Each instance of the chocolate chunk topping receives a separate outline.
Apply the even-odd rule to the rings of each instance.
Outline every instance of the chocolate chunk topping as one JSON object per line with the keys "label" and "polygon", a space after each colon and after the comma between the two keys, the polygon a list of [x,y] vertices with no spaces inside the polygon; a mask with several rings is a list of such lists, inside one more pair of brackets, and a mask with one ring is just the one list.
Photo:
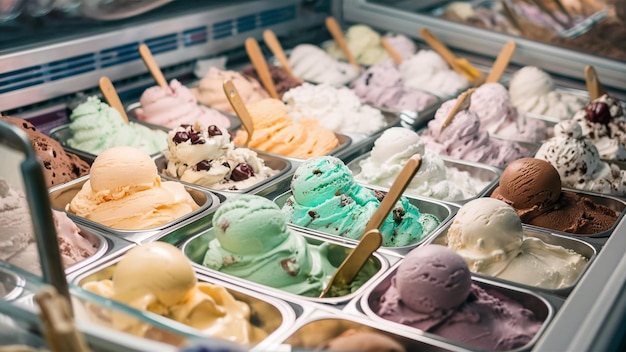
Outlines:
{"label": "chocolate chunk topping", "polygon": [[204,144],[205,142],[200,133],[196,132],[192,132],[189,134],[192,144]]}
{"label": "chocolate chunk topping", "polygon": [[313,174],[318,176],[322,175],[322,171],[318,169],[314,169],[316,170],[313,170]]}
{"label": "chocolate chunk topping", "polygon": [[385,193],[379,190],[374,190],[374,195],[378,200],[380,203],[384,199]]}
{"label": "chocolate chunk topping", "polygon": [[298,273],[299,269],[297,264],[294,258],[288,258],[290,259],[285,259],[280,262],[281,266],[285,272],[291,276],[296,276]]}
{"label": "chocolate chunk topping", "polygon": [[195,165],[195,169],[198,171],[207,171],[211,169],[211,165],[209,161],[208,160],[204,160],[199,162]]}
{"label": "chocolate chunk topping", "polygon": [[405,210],[402,208],[396,208],[392,210],[393,218],[393,219],[396,224],[400,224],[402,221],[405,214]]}
{"label": "chocolate chunk topping", "polygon": [[223,162],[221,165],[229,168],[230,170],[230,164],[227,162]]}
{"label": "chocolate chunk topping", "polygon": [[255,175],[254,174],[252,167],[248,164],[244,163],[240,163],[232,170],[230,178],[235,181],[241,181],[249,178]]}
{"label": "chocolate chunk topping", "polygon": [[603,102],[591,101],[585,108],[586,113],[585,118],[589,121],[599,123],[607,124],[611,121],[611,116],[609,108],[607,104]]}
{"label": "chocolate chunk topping", "polygon": [[188,141],[190,138],[189,134],[187,132],[181,131],[180,132],[176,132],[173,138],[171,139],[177,144],[179,144]]}
{"label": "chocolate chunk topping", "polygon": [[210,125],[208,128],[208,135],[212,137],[213,136],[222,135],[222,131],[215,125]]}
{"label": "chocolate chunk topping", "polygon": [[319,218],[319,214],[316,212],[312,210],[309,210],[308,213],[309,216],[314,219]]}

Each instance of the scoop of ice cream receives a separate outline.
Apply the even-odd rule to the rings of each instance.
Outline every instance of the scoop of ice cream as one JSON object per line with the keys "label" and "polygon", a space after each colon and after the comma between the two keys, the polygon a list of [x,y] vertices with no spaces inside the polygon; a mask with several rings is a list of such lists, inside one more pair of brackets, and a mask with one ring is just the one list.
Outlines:
{"label": "scoop of ice cream", "polygon": [[224,92],[223,85],[224,81],[228,80],[232,81],[244,103],[249,104],[269,97],[269,95],[263,88],[258,81],[248,78],[237,72],[233,71],[220,70],[216,68],[211,67],[206,75],[202,78],[197,87],[190,89],[191,93],[202,103],[222,111],[234,112]]}
{"label": "scoop of ice cream", "polygon": [[291,184],[292,193],[296,201],[302,205],[311,206],[316,206],[320,204],[325,200],[339,194],[343,194],[348,193],[349,189],[354,186],[354,180],[351,172],[340,159],[332,157],[325,157],[307,161],[296,169]]}
{"label": "scoop of ice cream", "polygon": [[230,127],[230,120],[225,115],[213,109],[206,108],[205,106],[198,105],[196,97],[190,92],[188,88],[182,85],[178,80],[173,79],[168,87],[154,86],[145,90],[140,98],[141,108],[135,111],[137,115],[138,119],[154,124],[174,128],[182,124],[192,124],[197,121],[201,122],[205,125],[217,125],[221,127]]}
{"label": "scoop of ice cream", "polygon": [[559,172],[563,186],[609,194],[626,195],[626,172],[615,165],[610,165],[602,160],[597,148],[590,140],[582,135],[581,125],[573,120],[566,120],[557,124],[554,129],[555,136],[544,143],[537,152],[535,157],[549,162]]}
{"label": "scoop of ice cream", "polygon": [[561,180],[559,175],[555,168],[547,162],[543,160],[532,158],[521,158],[509,164],[503,173],[500,180],[500,184],[497,191],[501,198],[514,207],[520,209],[529,208],[537,205],[544,206],[548,206],[555,203],[558,199],[561,193]]}
{"label": "scoop of ice cream", "polygon": [[401,74],[396,66],[390,59],[384,62],[370,67],[351,83],[351,87],[363,103],[367,103],[379,107],[383,107],[396,110],[402,110],[421,111],[438,101],[436,97],[421,90],[407,89],[403,87]]}
{"label": "scoop of ice cream", "polygon": [[394,33],[388,32],[390,33],[385,34],[384,38],[395,50],[402,57],[406,59],[414,55],[417,51],[417,46],[414,41],[410,38],[403,34]]}
{"label": "scoop of ice cream", "polygon": [[44,174],[48,187],[50,187],[64,183],[85,175],[89,173],[89,165],[74,154],[66,153],[60,143],[39,131],[29,122],[20,118],[5,116],[0,116],[0,120],[11,123],[19,127],[28,135],[32,142],[33,147],[39,158],[42,161]]}
{"label": "scoop of ice cream", "polygon": [[204,186],[213,189],[220,189],[239,190],[248,188],[277,173],[277,171],[265,166],[265,162],[252,150],[245,148],[236,148],[230,138],[229,130],[213,125],[206,127],[197,121],[194,125],[182,125],[168,132],[168,150],[163,152],[168,162],[163,174],[178,178],[183,181]]}
{"label": "scoop of ice cream", "polygon": [[444,310],[455,309],[465,301],[470,293],[471,283],[471,276],[469,268],[462,258],[453,251],[444,246],[434,245],[429,245],[415,248],[405,256],[398,268],[394,280],[400,298],[408,308],[416,312],[425,313],[431,313]]}
{"label": "scoop of ice cream", "polygon": [[293,72],[296,76],[304,80],[319,83],[326,83],[332,85],[343,85],[348,83],[358,76],[358,72],[355,67],[345,62],[341,62],[330,56],[326,52],[315,45],[307,44],[302,44],[295,47],[289,55],[289,62]]}
{"label": "scoop of ice cream", "polygon": [[[253,122],[254,131],[248,147],[256,149],[302,159],[328,154],[338,146],[339,142],[335,134],[330,130],[323,127],[315,118],[302,118],[296,122],[290,117],[286,106],[279,99],[265,99],[247,106]],[[236,145],[243,145],[247,138],[247,131],[239,130],[234,140]]]}
{"label": "scoop of ice cream", "polygon": [[470,201],[462,206],[448,230],[447,236],[448,246],[465,259],[472,271],[482,271],[489,266],[490,272],[497,273],[507,265],[510,257],[514,257],[518,254],[524,238],[521,220],[513,208],[502,201],[492,198],[481,198]]}
{"label": "scoop of ice cream", "polygon": [[384,132],[375,142],[369,158],[364,159],[359,164],[362,170],[354,176],[357,181],[379,186],[390,188],[404,166],[411,157],[417,155],[421,156],[421,165],[405,192],[430,197],[445,200],[458,200],[465,199],[475,196],[487,184],[473,177],[467,172],[445,165],[443,159],[433,152],[425,150],[424,144],[417,133],[409,129],[398,127],[391,127]]}
{"label": "scoop of ice cream", "polygon": [[[359,24],[349,27],[345,34],[345,39],[351,53],[360,64],[367,65],[373,65],[389,58],[389,57],[382,45],[380,40],[381,36],[369,26]],[[345,60],[346,58],[340,47],[334,41],[326,47],[326,51],[333,57]]]}
{"label": "scoop of ice cream", "polygon": [[[153,242],[138,246],[128,251],[117,265],[112,279],[114,292],[113,299],[129,304],[137,303],[147,296],[154,296],[156,300],[150,304],[170,306],[180,304],[187,298],[189,293],[196,286],[196,279],[194,271],[188,260],[182,252],[172,245],[162,242]],[[154,263],[159,263],[159,267],[163,270],[167,270],[167,274],[154,275]]]}
{"label": "scoop of ice cream", "polygon": [[[285,93],[291,89],[299,86],[302,84],[298,80],[294,79],[289,75],[285,69],[272,65],[268,65],[271,77],[274,83],[276,91],[279,97],[282,98]],[[256,70],[253,65],[248,65],[240,72],[245,76],[257,80],[261,84],[260,78]]]}
{"label": "scoop of ice cream", "polygon": [[[86,283],[83,287],[88,290],[128,305],[136,309],[149,311],[188,325],[212,337],[229,340],[243,344],[255,343],[266,336],[265,332],[250,324],[250,308],[246,303],[237,300],[223,287],[207,283],[198,283],[191,262],[178,248],[164,242],[152,242],[138,245],[127,252],[117,264],[111,280],[94,281]],[[143,336],[150,336],[150,326],[124,315],[116,314],[112,316],[113,326],[120,330]]]}
{"label": "scoop of ice cream", "polygon": [[92,96],[73,110],[70,116],[71,121],[69,126],[72,136],[66,141],[68,146],[93,154],[97,155],[109,148],[117,146],[128,146],[140,149],[149,154],[156,154],[166,148],[166,131],[155,129],[133,122],[125,123],[119,112],[94,96]]}
{"label": "scoop of ice cream", "polygon": [[152,159],[146,153],[131,147],[115,147],[107,150],[97,157],[93,165],[89,179],[84,183],[82,188],[74,197],[67,206],[68,211],[106,226],[118,229],[129,229],[133,230],[153,228],[178,219],[196,210],[198,206],[182,184],[174,181],[162,182]]}
{"label": "scoop of ice cream", "polygon": [[419,50],[417,54],[405,60],[400,64],[399,69],[403,79],[405,88],[421,90],[445,97],[451,96],[463,89],[469,87],[469,81],[464,77],[451,69],[441,56],[431,50]]}
{"label": "scoop of ice cream", "polygon": [[352,351],[375,352],[385,351],[386,352],[404,352],[405,348],[389,336],[375,332],[357,331],[359,330],[350,329],[345,331],[340,335],[319,345],[316,350],[323,351]]}
{"label": "scoop of ice cream", "polygon": [[386,125],[383,114],[378,110],[366,105],[362,105],[358,97],[349,89],[345,87],[336,87],[326,84],[313,85],[308,83],[304,84],[287,92],[283,97],[289,116],[296,121],[313,118],[317,119],[322,126],[336,132],[345,133],[373,133]]}

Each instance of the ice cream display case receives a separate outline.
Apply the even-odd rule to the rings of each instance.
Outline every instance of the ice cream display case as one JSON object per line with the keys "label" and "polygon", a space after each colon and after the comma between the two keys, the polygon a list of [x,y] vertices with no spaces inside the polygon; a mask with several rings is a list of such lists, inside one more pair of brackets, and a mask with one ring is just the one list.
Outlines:
{"label": "ice cream display case", "polygon": [[[499,218],[501,201],[492,208],[487,203],[509,196],[500,188],[507,166],[522,155],[535,157],[543,142],[559,137],[553,144],[573,149],[580,136],[564,133],[559,121],[577,114],[602,125],[607,111],[584,108],[591,96],[584,90],[583,67],[593,65],[606,89],[619,98],[626,96],[626,49],[618,2],[584,1],[551,2],[506,0],[442,1],[313,0],[163,1],[57,1],[49,6],[0,1],[0,122],[20,127],[31,140],[44,169],[47,194],[55,213],[66,211],[79,237],[59,235],[61,255],[85,252],[64,270],[78,321],[94,350],[194,350],[192,342],[229,351],[324,350],[527,351],[620,350],[624,345],[626,269],[625,197],[614,192],[608,195],[563,184],[561,190],[590,199],[579,208],[579,218],[556,222],[593,222],[586,207],[591,203],[609,210],[612,221],[608,228],[590,235],[532,225],[508,206],[508,223]],[[450,100],[472,85],[427,49],[418,29],[427,27],[452,50],[487,74],[503,44],[514,39],[518,46],[499,84],[489,83],[490,94],[474,93],[472,102],[483,109],[449,121]],[[129,148],[87,153],[70,145],[72,116],[90,116],[75,123],[85,144],[114,137],[139,144],[139,132],[129,132],[125,121],[113,122],[119,131],[104,125],[114,105],[99,94],[98,77],[110,77],[131,123],[154,128],[168,139],[156,151],[134,158]],[[420,154],[420,169],[381,226],[381,243],[350,282],[329,284],[330,277],[359,245],[358,238],[409,158]],[[18,268],[34,253],[0,259],[0,322],[37,327],[33,283],[42,280]],[[547,85],[560,100],[541,101],[538,112],[518,113],[534,125],[524,137],[519,124],[480,128],[491,101],[510,118],[505,94],[513,100]],[[11,180],[0,182],[0,218],[17,229],[28,225]],[[272,100],[260,73],[251,66],[244,39],[257,38],[282,96]],[[352,48],[374,37],[373,50],[360,52],[353,66],[323,25],[328,14],[337,18]],[[227,77],[236,85],[260,134],[248,141],[245,120],[236,117],[222,84]],[[334,135],[337,144],[317,159],[284,156],[276,150],[304,149],[319,135]],[[304,80],[294,83],[263,34],[269,28],[277,35],[293,68]],[[146,43],[165,77],[165,84],[145,66],[137,47]],[[197,123],[174,117],[191,110],[197,117],[209,107],[219,112],[213,123]],[[152,222],[183,198],[191,200],[188,211],[158,224]],[[117,218],[149,223],[144,229],[102,225]],[[599,164],[613,146],[601,145],[602,160],[583,159],[580,169]],[[626,179],[626,171],[618,166],[602,169],[615,180]],[[316,113],[319,124],[284,127],[306,119]],[[496,226],[501,237],[486,238],[483,226]],[[161,187],[175,184],[180,191],[164,197]],[[510,181],[509,193],[530,188]],[[432,68],[442,79],[418,77]],[[501,245],[486,260],[473,258]],[[534,265],[536,274],[513,280]],[[383,48],[391,42],[401,59]],[[264,149],[276,135],[278,148]],[[618,121],[607,129],[621,131]],[[322,61],[322,69],[306,69]],[[433,61],[443,65],[421,69]],[[282,149],[284,140],[298,141]],[[326,284],[331,293],[319,297]],[[445,145],[454,153],[442,156]],[[0,149],[3,162],[11,156]],[[19,227],[5,219],[20,219]],[[173,204],[159,204],[171,196]]]}

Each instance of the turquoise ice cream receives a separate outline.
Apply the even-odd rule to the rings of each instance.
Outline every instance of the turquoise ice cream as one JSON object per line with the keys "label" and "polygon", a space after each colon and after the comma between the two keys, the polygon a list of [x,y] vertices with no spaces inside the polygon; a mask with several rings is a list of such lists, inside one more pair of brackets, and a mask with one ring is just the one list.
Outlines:
{"label": "turquoise ice cream", "polygon": [[86,102],[79,105],[71,112],[69,128],[73,135],[66,142],[70,147],[93,154],[98,155],[105,150],[115,146],[131,146],[142,150],[149,154],[155,154],[167,148],[167,135],[165,131],[149,128],[143,125],[132,122],[126,124],[119,112],[94,96],[88,98]]}
{"label": "turquoise ice cream", "polygon": [[[231,275],[299,295],[310,296],[318,296],[329,281],[340,263],[331,262],[331,246],[328,242],[317,246],[308,243],[304,237],[287,228],[284,216],[276,204],[265,198],[252,195],[243,195],[227,200],[214,214],[213,220],[215,239],[210,241],[203,262],[203,266]],[[358,288],[376,271],[371,265],[363,268],[348,291],[338,295],[346,294]]]}
{"label": "turquoise ice cream", "polygon": [[[306,161],[298,167],[293,177],[291,185],[292,195],[287,201],[282,210],[289,222],[300,226],[358,240],[362,235],[366,225],[377,209],[383,196],[383,192],[378,192],[365,188],[354,182],[353,176],[351,172],[342,161],[334,157],[318,157]],[[384,222],[381,228],[383,239],[383,246],[392,247],[406,246],[416,243],[436,228],[441,221],[433,215],[422,213],[404,197],[401,197]]]}

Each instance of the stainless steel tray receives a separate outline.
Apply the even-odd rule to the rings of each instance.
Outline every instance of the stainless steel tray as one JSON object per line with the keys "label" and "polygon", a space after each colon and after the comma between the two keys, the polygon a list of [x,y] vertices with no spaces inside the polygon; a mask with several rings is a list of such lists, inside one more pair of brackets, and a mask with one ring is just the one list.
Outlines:
{"label": "stainless steel tray", "polygon": [[[217,109],[198,103],[198,105],[204,106],[210,109],[215,110],[226,116],[230,122],[230,127],[228,127],[228,131],[234,131],[241,127],[241,120],[235,115],[233,113],[227,112]],[[141,108],[141,102],[134,102],[126,106],[126,111],[129,119],[136,122],[140,122],[145,124],[149,124],[142,120],[138,119],[136,112],[137,109]],[[165,128],[170,129],[169,127],[163,126],[159,127]],[[158,126],[160,125],[150,124],[154,126]]]}
{"label": "stainless steel tray", "polygon": [[[434,236],[441,231],[444,225],[453,218],[458,209],[455,205],[420,197],[406,196],[411,204],[417,207],[421,213],[428,213],[437,217],[440,221],[439,226],[433,230],[430,234],[426,234],[421,240],[409,246],[393,247],[382,246],[378,251],[391,253],[395,255],[402,255],[407,253],[414,248],[425,242],[429,237]],[[288,223],[289,226],[300,231],[307,232],[318,236],[352,245],[356,245],[359,241],[311,229]],[[288,199],[292,194],[290,190],[280,195],[273,199],[278,206],[282,208]]]}
{"label": "stainless steel tray", "polygon": [[[96,222],[68,212],[68,216],[77,223],[89,228],[97,229],[105,233],[115,235],[132,242],[139,242],[157,233],[167,229],[178,223],[188,219],[198,219],[206,212],[211,212],[219,206],[219,200],[217,196],[196,186],[185,184],[185,188],[194,200],[200,207],[194,211],[174,221],[150,229],[134,230],[126,230],[116,229],[100,224]],[[52,207],[60,211],[64,211],[66,206],[82,188],[83,184],[89,179],[88,175],[64,184],[51,188],[49,194]],[[164,180],[169,181],[169,178],[163,178]]]}
{"label": "stainless steel tray", "polygon": [[[554,315],[554,309],[550,303],[543,297],[528,290],[509,285],[472,276],[472,282],[487,290],[496,292],[503,295],[511,298],[520,303],[526,308],[533,312],[537,320],[542,322],[541,327],[529,343],[522,347],[515,349],[515,351],[528,350],[532,348],[551,321]],[[405,336],[418,338],[424,336],[453,344],[462,348],[469,348],[469,347],[424,331],[385,319],[376,314],[379,299],[391,285],[391,280],[395,275],[400,263],[398,263],[384,276],[378,279],[375,283],[360,299],[360,307],[365,315],[375,323],[388,327],[392,326],[399,331],[403,332]]]}
{"label": "stainless steel tray", "polygon": [[[250,323],[264,331],[268,335],[266,339],[271,338],[274,334],[279,334],[293,325],[296,316],[292,308],[286,303],[273,297],[264,295],[245,288],[239,287],[231,283],[198,273],[195,274],[199,282],[205,282],[225,287],[234,298],[247,304],[250,306]],[[76,285],[81,286],[88,282],[112,279],[116,264],[124,257],[120,256],[112,260],[70,276],[68,276],[68,280]],[[262,343],[261,339],[254,344]]]}
{"label": "stainless steel tray", "polygon": [[[531,286],[508,280],[502,279],[496,277],[474,272],[471,274],[478,277],[483,277],[491,280],[513,285],[519,286],[531,291],[541,291],[561,296],[566,296],[574,289],[597,255],[596,249],[588,243],[571,237],[552,233],[535,229],[524,228],[524,236],[537,238],[548,244],[559,246],[573,251],[585,257],[588,261],[585,267],[580,273],[572,285],[558,289],[550,289]],[[431,237],[429,243],[432,243],[447,246],[447,232],[452,222],[450,222],[446,228],[435,237]]]}
{"label": "stainless steel tray", "polygon": [[[472,178],[477,179],[485,183],[485,186],[473,196],[469,198],[458,200],[446,200],[449,202],[460,204],[465,203],[469,201],[483,196],[498,183],[501,173],[501,169],[483,164],[455,159],[444,156],[439,156],[443,160],[446,167],[454,168],[460,171],[468,172]],[[371,156],[371,151],[350,161],[347,165],[354,175],[360,174],[361,170],[360,163]],[[389,188],[358,181],[357,182],[365,185],[369,188],[387,191],[390,189]],[[411,192],[410,186],[404,193],[408,195],[422,196]],[[421,197],[432,198],[426,196]]]}
{"label": "stainless steel tray", "polygon": [[[276,154],[271,154],[255,150],[259,158],[263,159],[265,166],[278,171],[276,174],[249,187],[236,190],[227,189],[223,190],[216,190],[221,191],[239,193],[251,193],[262,188],[265,188],[292,171],[292,163],[285,158]],[[167,167],[167,158],[163,155],[156,157],[155,162],[159,173],[164,175],[164,171]],[[208,190],[213,190],[213,189],[200,185],[195,185],[200,188]]]}
{"label": "stainless steel tray", "polygon": [[[379,253],[375,252],[371,255],[366,264],[377,272],[360,287],[353,292],[347,295],[339,297],[325,297],[323,298],[298,295],[276,288],[274,288],[243,279],[208,268],[202,265],[203,258],[208,247],[208,243],[215,238],[212,227],[192,236],[180,246],[185,254],[193,263],[197,271],[201,273],[235,283],[238,285],[247,287],[271,296],[278,297],[294,302],[308,302],[325,303],[335,305],[340,305],[360,295],[369,285],[373,280],[383,274],[389,267],[387,259]],[[318,245],[325,242],[329,242],[331,246],[329,250],[329,260],[338,267],[343,261],[354,246],[331,240],[323,239],[309,233],[291,229],[296,233],[303,236],[309,244]]]}

